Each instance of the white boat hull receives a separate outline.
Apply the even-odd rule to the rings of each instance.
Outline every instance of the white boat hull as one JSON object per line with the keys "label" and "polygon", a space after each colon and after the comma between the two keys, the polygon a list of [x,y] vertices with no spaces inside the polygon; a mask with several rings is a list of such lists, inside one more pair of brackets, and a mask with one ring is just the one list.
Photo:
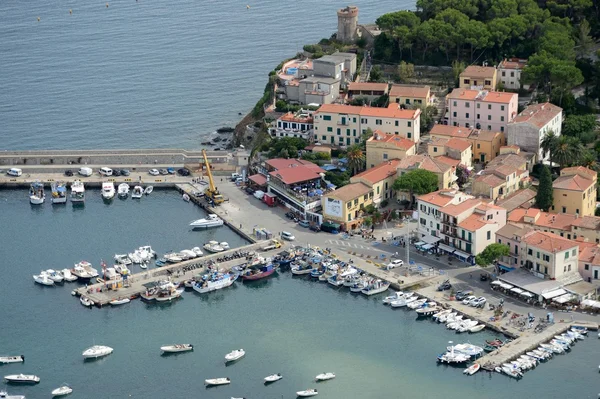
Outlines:
{"label": "white boat hull", "polygon": [[52,391],[51,394],[56,397],[63,396],[65,396],[73,392],[73,389],[67,386],[63,386]]}
{"label": "white boat hull", "polygon": [[126,304],[130,302],[130,300],[129,298],[125,298],[123,299],[119,299],[110,301],[109,304],[112,306],[116,306]]}
{"label": "white boat hull", "polygon": [[20,355],[18,356],[4,356],[0,357],[0,364],[17,363],[24,362],[24,356]]}
{"label": "white boat hull", "polygon": [[231,382],[232,381],[228,378],[218,378],[214,379],[206,379],[205,381],[205,385],[210,386],[214,386],[230,384]]}
{"label": "white boat hull", "polygon": [[225,361],[228,362],[232,362],[240,359],[245,356],[245,351],[242,349],[234,351],[233,351],[225,356]]}
{"label": "white boat hull", "polygon": [[309,390],[301,391],[296,392],[297,396],[302,397],[310,397],[318,395],[318,394],[317,390],[312,390],[313,389]]}
{"label": "white boat hull", "polygon": [[193,345],[189,344],[184,344],[180,345],[172,345],[164,346],[159,349],[165,353],[178,353],[182,352],[193,351]]}
{"label": "white boat hull", "polygon": [[264,381],[268,383],[270,383],[278,381],[283,378],[281,374],[274,374],[276,375],[271,375],[264,378]]}
{"label": "white boat hull", "polygon": [[67,202],[67,200],[66,196],[64,197],[53,197],[51,200],[52,203],[55,204],[62,204]]}
{"label": "white boat hull", "polygon": [[30,203],[34,205],[38,205],[43,204],[45,200],[45,196],[40,197],[36,196],[30,196]]}
{"label": "white boat hull", "polygon": [[89,348],[82,353],[82,356],[86,359],[93,359],[102,357],[110,355],[113,351],[113,348],[104,346],[95,346],[90,348]]}
{"label": "white boat hull", "polygon": [[18,374],[16,375],[10,375],[4,376],[4,379],[9,382],[14,383],[25,383],[23,384],[32,383],[36,383],[36,384],[40,382],[40,378],[34,375],[30,375]]}

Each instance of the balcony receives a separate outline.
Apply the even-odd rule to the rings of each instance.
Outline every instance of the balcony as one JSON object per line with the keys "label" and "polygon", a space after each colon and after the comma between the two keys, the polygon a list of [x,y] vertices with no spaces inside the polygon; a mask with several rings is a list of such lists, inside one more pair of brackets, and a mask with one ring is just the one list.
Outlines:
{"label": "balcony", "polygon": [[319,191],[321,193],[315,192],[317,189],[313,189],[312,191],[300,191],[292,189],[288,186],[277,180],[278,179],[271,178],[268,182],[268,184],[274,186],[274,188],[287,194],[291,197],[303,204],[309,204],[315,202],[320,202],[321,198],[326,192],[326,190],[318,189]]}
{"label": "balcony", "polygon": [[456,226],[457,224],[457,219],[455,218],[445,217],[442,219],[442,223],[451,226]]}

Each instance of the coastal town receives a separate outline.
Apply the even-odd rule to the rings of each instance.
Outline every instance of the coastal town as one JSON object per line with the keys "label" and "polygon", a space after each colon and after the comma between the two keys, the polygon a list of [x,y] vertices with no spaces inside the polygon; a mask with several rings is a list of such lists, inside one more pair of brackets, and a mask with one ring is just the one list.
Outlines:
{"label": "coastal town", "polygon": [[[32,210],[69,203],[81,209],[97,187],[105,205],[131,198],[143,202],[160,190],[176,190],[181,200],[204,211],[207,217],[190,222],[190,230],[208,232],[222,227],[233,231],[246,245],[234,246],[212,239],[193,248],[157,254],[149,244],[97,267],[83,260],[72,268],[43,270],[32,277],[37,286],[64,288],[85,307],[108,312],[139,298],[147,304],[174,303],[184,295],[206,295],[238,284],[270,279],[279,272],[376,299],[383,306],[414,311],[419,319],[427,318],[465,335],[491,330],[498,338],[478,344],[450,342],[432,362],[458,366],[466,376],[485,370],[521,380],[527,371],[571,350],[577,342],[598,333],[600,308],[600,204],[598,191],[600,108],[589,83],[582,90],[584,77],[570,79],[542,68],[537,51],[526,58],[521,50],[484,60],[474,57],[482,43],[456,49],[457,60],[450,62],[452,50],[446,48],[447,66],[407,64],[401,55],[418,50],[419,39],[409,34],[412,12],[400,11],[383,15],[373,24],[359,24],[359,7],[348,6],[337,11],[337,30],[331,38],[309,46],[271,71],[264,96],[238,126],[219,128],[217,141],[202,142],[202,149],[68,150],[3,151],[0,155],[0,189],[27,189]],[[576,60],[586,59],[600,71],[599,48],[591,38]],[[113,347],[94,345],[83,353],[84,359],[111,356]],[[193,351],[195,343],[178,343],[160,348],[164,353]],[[244,349],[235,350],[224,357],[229,367],[247,355]],[[8,382],[39,382],[37,375],[6,375]],[[232,384],[230,377],[205,379],[206,387]],[[316,387],[295,392],[299,398],[318,395]],[[2,363],[24,363],[24,356],[0,357]],[[282,379],[281,373],[264,378],[265,387]],[[330,371],[316,376],[319,383],[336,378]],[[71,386],[56,388],[57,395],[71,394]],[[381,57],[391,42],[395,50]],[[575,63],[562,66],[570,74]],[[459,57],[470,52],[470,63]]]}

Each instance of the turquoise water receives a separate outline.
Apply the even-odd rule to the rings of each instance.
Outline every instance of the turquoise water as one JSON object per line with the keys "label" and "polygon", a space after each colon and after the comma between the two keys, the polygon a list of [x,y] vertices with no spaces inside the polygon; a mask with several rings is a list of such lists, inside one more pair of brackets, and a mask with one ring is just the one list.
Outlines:
{"label": "turquoise water", "polygon": [[[575,346],[569,355],[559,356],[531,371],[519,382],[497,374],[480,373],[472,377],[462,376],[462,369],[436,365],[435,358],[446,347],[449,340],[479,344],[494,334],[457,335],[428,320],[417,321],[413,312],[389,309],[381,304],[381,296],[369,298],[284,273],[253,284],[237,283],[231,288],[203,296],[187,291],[182,300],[166,305],[150,305],[136,301],[118,308],[86,309],[70,293],[73,283],[60,287],[42,287],[34,284],[31,275],[43,268],[64,268],[82,259],[98,264],[101,258],[111,259],[113,254],[149,244],[160,252],[192,247],[213,238],[239,246],[244,242],[225,227],[197,233],[186,228],[189,221],[205,215],[198,207],[182,202],[178,193],[158,190],[140,201],[126,200],[104,205],[97,190],[89,190],[85,207],[81,209],[70,205],[33,207],[28,204],[25,191],[0,191],[0,276],[0,319],[4,321],[0,340],[0,354],[25,354],[25,364],[0,366],[2,375],[20,372],[37,374],[42,383],[29,387],[9,387],[9,392],[26,394],[29,399],[48,397],[51,390],[66,382],[74,387],[72,398],[209,398],[293,398],[296,391],[312,387],[318,388],[322,398],[497,398],[512,398],[517,394],[548,398],[595,398],[598,392],[598,341],[594,335]],[[85,364],[80,353],[94,343],[112,346],[116,351],[109,357]],[[195,352],[165,357],[160,356],[159,346],[174,343],[193,343]],[[236,348],[245,348],[247,357],[226,368],[222,357]],[[234,382],[229,386],[207,389],[202,385],[205,378],[228,377]],[[315,375],[328,370],[338,374],[335,380],[319,384],[312,382]],[[278,372],[284,375],[284,379],[266,388],[262,381],[265,376]]]}

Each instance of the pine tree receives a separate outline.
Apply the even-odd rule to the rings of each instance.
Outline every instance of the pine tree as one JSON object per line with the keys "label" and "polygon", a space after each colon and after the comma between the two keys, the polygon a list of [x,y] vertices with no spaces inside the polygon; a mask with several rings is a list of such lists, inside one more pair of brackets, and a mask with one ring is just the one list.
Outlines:
{"label": "pine tree", "polygon": [[544,211],[548,211],[553,203],[553,193],[552,180],[549,168],[544,166],[540,173],[539,184],[538,190],[536,196],[536,206],[540,209]]}

